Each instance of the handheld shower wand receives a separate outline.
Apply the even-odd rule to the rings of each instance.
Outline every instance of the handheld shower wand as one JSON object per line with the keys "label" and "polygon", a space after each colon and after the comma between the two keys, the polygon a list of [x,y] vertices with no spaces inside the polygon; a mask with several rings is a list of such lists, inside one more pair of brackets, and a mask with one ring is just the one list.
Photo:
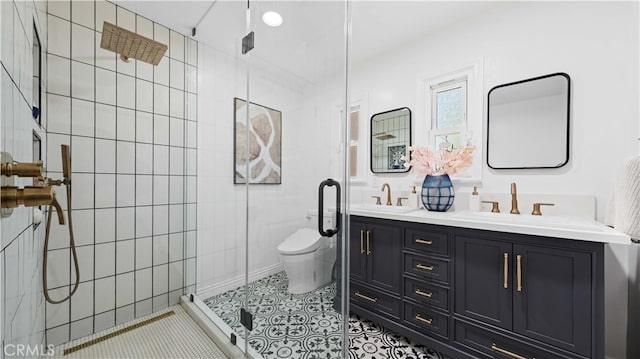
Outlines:
{"label": "handheld shower wand", "polygon": [[[54,304],[62,303],[71,297],[78,290],[80,279],[79,265],[74,238],[72,222],[72,199],[71,176],[71,155],[69,145],[61,145],[63,175],[64,179],[61,181],[48,180],[50,184],[60,185],[65,184],[67,195],[67,208],[69,239],[74,263],[75,275],[75,283],[73,288],[69,295],[60,300],[54,300],[50,297],[48,289],[47,280],[48,242],[49,243],[52,209],[50,205],[47,216],[47,222],[45,236],[43,260],[43,293],[47,302]],[[62,220],[60,223],[63,224]]]}

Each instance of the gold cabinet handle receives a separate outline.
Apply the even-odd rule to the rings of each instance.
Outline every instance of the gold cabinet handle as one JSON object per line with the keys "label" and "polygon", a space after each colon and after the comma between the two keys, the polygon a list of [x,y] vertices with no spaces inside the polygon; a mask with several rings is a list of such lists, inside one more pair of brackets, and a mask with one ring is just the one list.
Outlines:
{"label": "gold cabinet handle", "polygon": [[433,265],[427,266],[421,264],[417,264],[416,267],[416,268],[424,270],[432,271],[434,268],[434,266]]}
{"label": "gold cabinet handle", "polygon": [[415,242],[420,244],[431,245],[433,244],[432,240],[416,239]]}
{"label": "gold cabinet handle", "polygon": [[419,314],[415,316],[415,319],[422,322],[427,324],[430,325],[432,324],[432,319],[428,319],[421,317]]}
{"label": "gold cabinet handle", "polygon": [[504,280],[503,287],[506,289],[508,289],[508,254],[506,251],[504,254]]}
{"label": "gold cabinet handle", "polygon": [[510,357],[516,359],[527,359],[526,357],[522,356],[501,348],[499,347],[494,343],[492,343],[491,348],[492,350]]}
{"label": "gold cabinet handle", "polygon": [[431,298],[433,294],[432,292],[424,292],[419,289],[416,289],[415,294],[429,298]]}
{"label": "gold cabinet handle", "polygon": [[522,255],[517,255],[517,291],[520,292],[523,290],[522,281]]}
{"label": "gold cabinet handle", "polygon": [[366,233],[366,239],[367,255],[369,255],[371,254],[370,247],[370,231],[367,230]]}
{"label": "gold cabinet handle", "polygon": [[364,243],[363,245],[364,238],[364,234],[365,230],[364,229],[360,231],[360,254],[363,254],[364,252]]}
{"label": "gold cabinet handle", "polygon": [[378,299],[377,298],[373,298],[362,294],[357,291],[353,294],[356,296],[363,299],[367,300],[371,302],[376,303]]}

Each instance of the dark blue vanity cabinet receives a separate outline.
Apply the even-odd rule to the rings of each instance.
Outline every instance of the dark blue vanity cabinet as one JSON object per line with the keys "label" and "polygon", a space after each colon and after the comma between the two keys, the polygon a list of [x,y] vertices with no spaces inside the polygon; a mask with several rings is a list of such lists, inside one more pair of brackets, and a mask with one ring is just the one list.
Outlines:
{"label": "dark blue vanity cabinet", "polygon": [[[568,358],[604,358],[604,244],[600,243],[434,225],[351,216],[351,310],[454,358]],[[376,230],[386,236],[384,260],[362,263],[356,258],[361,250],[360,241],[366,247],[366,235],[360,240],[361,230]],[[382,270],[396,273],[385,273],[385,281],[371,282],[371,275]],[[355,294],[369,293],[378,305]]]}
{"label": "dark blue vanity cabinet", "polygon": [[385,221],[374,219],[352,217],[350,225],[350,251],[349,255],[350,263],[350,299],[352,304],[374,311],[386,317],[398,319],[401,315],[400,295],[401,285],[401,248],[397,244],[401,239],[401,228],[396,224],[389,224]]}

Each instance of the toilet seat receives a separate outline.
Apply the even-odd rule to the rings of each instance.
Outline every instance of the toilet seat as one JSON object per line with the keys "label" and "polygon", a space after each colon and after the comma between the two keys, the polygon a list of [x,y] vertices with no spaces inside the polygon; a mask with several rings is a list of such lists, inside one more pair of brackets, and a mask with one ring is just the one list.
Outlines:
{"label": "toilet seat", "polygon": [[277,246],[277,250],[284,255],[291,255],[308,253],[314,251],[321,246],[323,238],[316,230],[308,228],[301,228],[287,238]]}

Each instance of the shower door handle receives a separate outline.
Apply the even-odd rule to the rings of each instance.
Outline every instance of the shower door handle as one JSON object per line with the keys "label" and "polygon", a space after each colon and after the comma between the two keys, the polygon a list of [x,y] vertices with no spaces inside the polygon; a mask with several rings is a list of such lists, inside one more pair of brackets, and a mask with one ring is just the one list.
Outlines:
{"label": "shower door handle", "polygon": [[[341,200],[341,190],[340,186],[338,182],[332,179],[328,179],[321,182],[319,186],[318,201],[318,227],[319,233],[323,236],[328,237],[332,236],[339,232],[341,221],[341,210],[340,206]],[[336,188],[336,219],[335,228],[326,230],[324,228],[324,223],[323,219],[324,211],[324,189],[328,186],[330,187],[335,186]]]}

